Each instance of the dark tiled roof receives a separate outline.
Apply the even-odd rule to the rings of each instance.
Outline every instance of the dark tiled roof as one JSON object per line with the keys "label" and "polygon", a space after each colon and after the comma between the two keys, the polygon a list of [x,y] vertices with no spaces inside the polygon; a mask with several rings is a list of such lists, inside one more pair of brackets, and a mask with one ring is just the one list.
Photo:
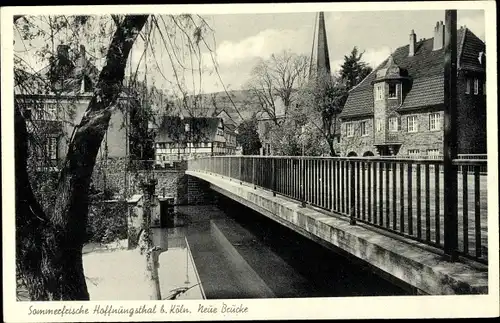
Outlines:
{"label": "dark tiled roof", "polygon": [[[80,56],[76,56],[74,61],[67,60],[63,63],[60,58],[55,58],[53,62],[36,73],[30,73],[17,68],[15,71],[15,93],[28,95],[39,94],[48,94],[54,90],[54,85],[59,85],[58,89],[63,94],[70,94],[79,93],[81,89],[82,80],[85,76],[86,84],[85,92],[92,92],[92,87],[90,86],[95,84],[98,78],[99,70],[89,60],[85,59],[82,66],[80,66]],[[51,78],[51,66],[60,67],[54,69],[55,73]]]}
{"label": "dark tiled roof", "polygon": [[427,106],[441,104],[444,102],[444,87],[443,76],[436,75],[425,78],[421,78],[414,80],[411,91],[407,95],[402,105],[398,110],[406,110],[415,108],[423,106]]}
{"label": "dark tiled roof", "polygon": [[[433,37],[416,43],[415,53],[413,57],[408,56],[409,45],[400,47],[392,54],[394,61],[399,67],[407,72],[412,84],[410,90],[406,95],[399,111],[409,110],[423,106],[435,105],[443,103],[444,79],[444,48],[433,52]],[[340,116],[342,118],[369,115],[373,115],[374,99],[372,82],[375,80],[377,71],[385,66],[387,59],[359,84],[351,90],[343,110]],[[485,47],[484,43],[467,28],[460,28],[457,33],[457,58],[459,68],[464,70],[484,72],[484,68],[479,64],[478,55]]]}
{"label": "dark tiled roof", "polygon": [[[214,142],[219,123],[222,120],[218,118],[190,117],[181,119],[180,117],[174,116],[157,116],[156,119],[156,135],[155,142]],[[189,131],[186,132],[185,123],[189,124]]]}

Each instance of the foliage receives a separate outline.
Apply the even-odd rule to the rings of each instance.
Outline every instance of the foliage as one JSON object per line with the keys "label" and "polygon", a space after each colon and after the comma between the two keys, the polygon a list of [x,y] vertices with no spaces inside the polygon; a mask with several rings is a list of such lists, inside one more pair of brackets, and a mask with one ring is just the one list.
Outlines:
{"label": "foliage", "polygon": [[362,61],[362,57],[364,52],[360,53],[359,52],[357,47],[354,47],[349,55],[344,55],[344,61],[341,67],[340,76],[343,82],[347,88],[348,91],[358,84],[367,76],[372,72],[372,68],[366,63]]}
{"label": "foliage", "polygon": [[236,140],[237,140],[238,144],[242,146],[243,155],[259,155],[259,150],[262,146],[257,131],[257,120],[255,115],[251,118],[243,121],[238,127],[238,132]]}
{"label": "foliage", "polygon": [[88,217],[87,232],[88,242],[107,243],[127,238],[127,204],[125,201],[107,202],[99,199],[91,203]]}
{"label": "foliage", "polygon": [[300,90],[300,100],[296,108],[292,111],[291,116],[296,120],[300,120],[301,125],[305,125],[305,129],[321,142],[321,136],[325,142],[329,155],[334,156],[338,155],[336,144],[337,139],[339,135],[340,123],[338,116],[342,110],[347,98],[347,89],[345,85],[336,78],[332,77],[327,79],[317,78],[312,80],[304,87]]}

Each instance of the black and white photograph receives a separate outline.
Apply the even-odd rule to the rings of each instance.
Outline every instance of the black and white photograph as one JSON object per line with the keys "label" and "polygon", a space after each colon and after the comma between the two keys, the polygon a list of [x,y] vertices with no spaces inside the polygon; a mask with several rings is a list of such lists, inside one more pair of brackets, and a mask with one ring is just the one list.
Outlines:
{"label": "black and white photograph", "polygon": [[137,321],[432,317],[498,317],[498,163],[497,133],[496,10],[492,1],[464,1],[460,2],[265,4],[12,7],[2,7],[2,114],[3,242],[4,322]]}

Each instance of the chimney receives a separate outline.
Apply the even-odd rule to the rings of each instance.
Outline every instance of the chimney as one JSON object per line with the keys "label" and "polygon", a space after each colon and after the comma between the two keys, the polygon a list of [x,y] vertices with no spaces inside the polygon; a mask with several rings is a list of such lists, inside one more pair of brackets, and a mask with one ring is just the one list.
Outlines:
{"label": "chimney", "polygon": [[62,44],[57,46],[57,57],[60,59],[64,59],[69,60],[69,45],[66,45]]}
{"label": "chimney", "polygon": [[409,45],[409,51],[408,56],[414,56],[415,52],[416,42],[416,34],[415,34],[413,29],[412,29],[410,34]]}
{"label": "chimney", "polygon": [[438,21],[434,29],[434,31],[433,50],[438,50],[443,48],[444,46],[444,35],[445,37],[444,29],[445,25],[444,27],[443,21]]}

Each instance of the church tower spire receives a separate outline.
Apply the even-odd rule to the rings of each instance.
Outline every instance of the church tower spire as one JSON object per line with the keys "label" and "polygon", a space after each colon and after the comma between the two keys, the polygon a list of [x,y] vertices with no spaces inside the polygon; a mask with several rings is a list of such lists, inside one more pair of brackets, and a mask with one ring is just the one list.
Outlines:
{"label": "church tower spire", "polygon": [[317,47],[317,52],[316,69],[317,77],[326,77],[324,76],[330,77],[331,73],[328,46],[325,26],[324,13],[320,11],[319,16],[318,30]]}

